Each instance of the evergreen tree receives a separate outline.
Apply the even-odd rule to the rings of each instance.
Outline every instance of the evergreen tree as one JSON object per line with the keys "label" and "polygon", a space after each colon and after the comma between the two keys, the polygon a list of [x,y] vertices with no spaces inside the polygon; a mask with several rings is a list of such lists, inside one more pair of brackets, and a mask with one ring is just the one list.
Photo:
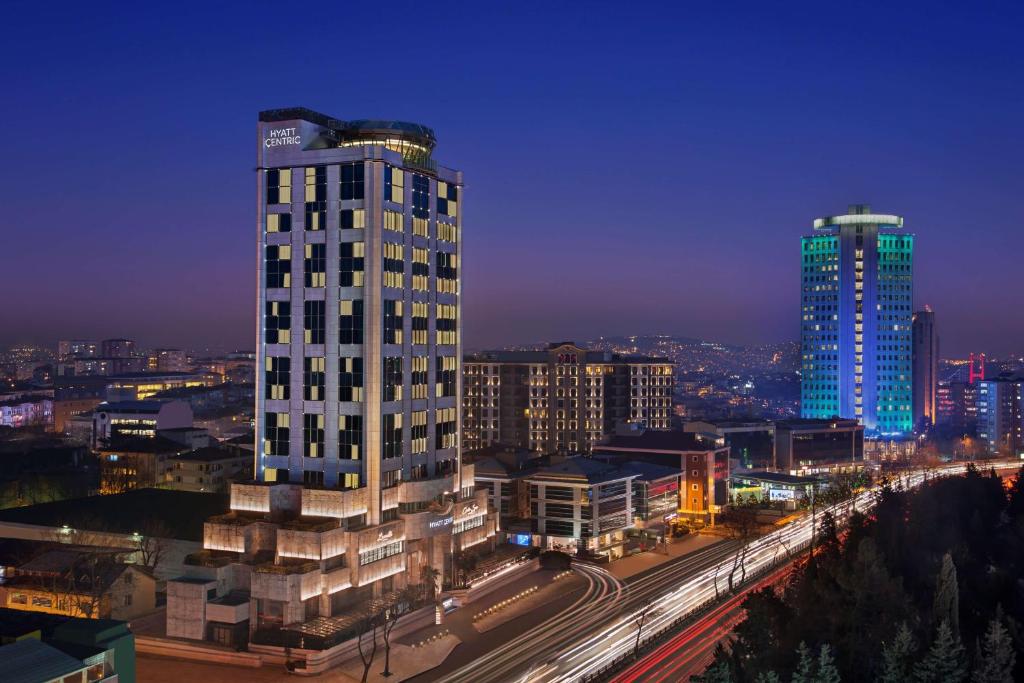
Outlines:
{"label": "evergreen tree", "polygon": [[815,683],[840,683],[840,676],[834,660],[831,653],[831,647],[827,644],[823,644],[821,647],[818,660],[817,674],[815,678]]}
{"label": "evergreen tree", "polygon": [[979,652],[972,677],[972,683],[1012,683],[1015,660],[1015,653],[1012,641],[1006,629],[998,619],[993,619],[990,623],[985,635],[982,647]]}
{"label": "evergreen tree", "polygon": [[961,683],[967,679],[967,669],[964,659],[964,648],[947,623],[944,621],[939,624],[934,641],[923,660],[914,668],[914,680],[920,683]]}
{"label": "evergreen tree", "polygon": [[703,675],[691,677],[691,683],[734,683],[735,679],[732,673],[727,660],[723,659],[717,659],[714,663],[704,671]]}
{"label": "evergreen tree", "polygon": [[774,671],[770,671],[766,673],[760,673],[755,680],[755,683],[781,683],[779,676]]}
{"label": "evergreen tree", "polygon": [[797,650],[798,660],[797,668],[791,679],[792,683],[815,683],[815,663],[810,651],[805,642],[801,642]]}
{"label": "evergreen tree", "polygon": [[878,679],[878,683],[905,683],[910,677],[913,657],[916,647],[912,634],[905,621],[900,626],[892,640],[883,645],[883,654],[882,671]]}
{"label": "evergreen tree", "polygon": [[943,556],[940,572],[938,576],[933,603],[933,623],[946,622],[954,637],[959,637],[959,591],[956,567],[949,552]]}

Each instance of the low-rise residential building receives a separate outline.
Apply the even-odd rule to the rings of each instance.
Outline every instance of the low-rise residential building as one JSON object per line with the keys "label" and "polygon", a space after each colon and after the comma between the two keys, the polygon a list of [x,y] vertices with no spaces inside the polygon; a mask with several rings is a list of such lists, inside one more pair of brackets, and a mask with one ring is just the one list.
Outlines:
{"label": "low-rise residential building", "polygon": [[135,489],[165,486],[171,473],[173,458],[193,450],[186,445],[160,437],[154,438],[130,437],[116,440],[110,445],[104,447],[97,451],[100,462],[100,492],[105,495],[121,493]]}
{"label": "low-rise residential building", "polygon": [[776,422],[776,444],[777,466],[780,471],[798,475],[819,473],[852,471],[862,468],[864,463],[864,427],[855,419],[822,419],[806,418]]}
{"label": "low-rise residential building", "polygon": [[35,396],[14,398],[0,402],[0,426],[19,428],[34,426],[47,427],[53,425],[53,401],[51,397]]}
{"label": "low-rise residential building", "polygon": [[0,589],[6,608],[92,619],[131,619],[155,610],[156,578],[141,566],[118,561],[111,553],[87,549],[68,549],[50,550],[19,566],[13,576],[7,577]]}
{"label": "low-rise residential building", "polygon": [[220,447],[206,447],[170,458],[165,487],[172,489],[201,492],[216,492],[227,491],[229,484],[236,481],[249,480],[253,479],[253,454]]}
{"label": "low-rise residential building", "polygon": [[131,400],[125,401],[104,402],[96,406],[93,412],[93,432],[92,445],[95,450],[115,440],[128,437],[149,438],[157,438],[157,431],[179,428],[191,428],[193,424],[193,413],[187,403],[179,401]]}

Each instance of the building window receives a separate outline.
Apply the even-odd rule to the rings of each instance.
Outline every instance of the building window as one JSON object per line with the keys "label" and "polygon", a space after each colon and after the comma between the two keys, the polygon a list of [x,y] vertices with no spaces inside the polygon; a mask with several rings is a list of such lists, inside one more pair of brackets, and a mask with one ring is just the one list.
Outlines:
{"label": "building window", "polygon": [[325,301],[304,301],[304,340],[306,344],[321,344],[325,343]]}
{"label": "building window", "polygon": [[453,217],[457,217],[458,199],[458,187],[438,180],[437,189],[437,208],[438,214]]}
{"label": "building window", "polygon": [[387,344],[401,344],[403,341],[403,302],[394,300],[385,299],[383,302],[383,338],[382,343]]}
{"label": "building window", "polygon": [[365,228],[365,209],[342,209],[339,214],[339,225],[341,230],[356,229],[361,229]]}
{"label": "building window", "polygon": [[361,485],[359,473],[344,473],[343,475],[339,474],[339,484],[346,489],[355,489],[360,488]]}
{"label": "building window", "polygon": [[420,237],[429,238],[429,220],[425,218],[421,218],[413,217],[412,222],[413,234]]}
{"label": "building window", "polygon": [[266,182],[267,204],[291,204],[291,177],[292,173],[291,169],[271,169],[266,172]]}
{"label": "building window", "polygon": [[392,543],[359,553],[359,563],[361,567],[372,563],[404,552],[404,540]]}
{"label": "building window", "polygon": [[323,414],[303,414],[303,432],[304,454],[307,457],[323,457],[324,453],[324,439],[325,435]]}
{"label": "building window", "polygon": [[404,231],[404,216],[402,212],[389,210],[384,210],[384,222],[383,226],[385,230],[395,231],[400,233]]}
{"label": "building window", "polygon": [[384,286],[390,287],[401,288],[404,286],[404,250],[403,245],[389,242],[383,243],[383,256]]}
{"label": "building window", "polygon": [[305,287],[325,287],[326,255],[326,245],[321,243],[319,244],[305,244],[304,248],[305,254],[304,263]]}
{"label": "building window", "polygon": [[402,399],[402,395],[403,371],[402,367],[403,357],[385,357],[383,360],[383,401],[396,401]]}
{"label": "building window", "polygon": [[283,213],[281,214],[268,214],[266,217],[266,229],[268,233],[287,232],[291,231],[291,213]]}
{"label": "building window", "polygon": [[457,294],[457,281],[458,273],[457,264],[458,258],[456,254],[452,254],[441,252],[437,252],[436,257],[437,292]]}
{"label": "building window", "polygon": [[266,288],[290,288],[291,252],[291,247],[287,245],[267,245],[266,250]]}
{"label": "building window", "polygon": [[270,344],[286,344],[290,342],[290,331],[291,325],[290,302],[267,301],[266,305],[265,326],[265,343]]}
{"label": "building window", "polygon": [[403,439],[402,426],[402,414],[386,414],[382,416],[382,457],[385,459],[400,458],[402,455],[402,443]]}
{"label": "building window", "polygon": [[416,291],[428,291],[430,270],[429,263],[428,250],[424,248],[413,247],[412,252],[413,256],[412,263],[412,288]]}
{"label": "building window", "polygon": [[412,214],[414,218],[429,219],[429,178],[425,176],[417,174],[412,174]]}
{"label": "building window", "polygon": [[265,360],[265,398],[273,400],[288,400],[290,396],[290,357],[271,357],[267,356]]}
{"label": "building window", "polygon": [[436,343],[439,345],[455,345],[457,341],[457,331],[456,306],[451,304],[436,304]]}
{"label": "building window", "polygon": [[311,401],[320,401],[324,400],[325,385],[325,357],[306,357],[304,360],[304,400]]}
{"label": "building window", "polygon": [[456,244],[457,241],[457,228],[455,225],[446,223],[438,220],[437,227],[437,240]]}
{"label": "building window", "polygon": [[362,344],[364,324],[363,315],[363,300],[340,300],[339,305],[340,310],[339,331],[339,344]]}
{"label": "building window", "polygon": [[364,162],[355,162],[340,165],[340,200],[360,200],[364,199]]}
{"label": "building window", "polygon": [[361,460],[362,433],[362,417],[358,415],[339,415],[339,458],[343,460]]}
{"label": "building window", "polygon": [[344,357],[339,359],[339,401],[346,402],[361,402],[363,398],[363,363],[362,358],[354,357]]}
{"label": "building window", "polygon": [[265,413],[264,454],[270,456],[287,456],[289,452],[290,419],[288,413]]}
{"label": "building window", "polygon": [[411,451],[414,455],[427,452],[427,411],[414,411],[411,416]]}
{"label": "building window", "polygon": [[412,343],[415,345],[424,345],[428,343],[428,306],[430,305],[425,302],[414,302],[412,303],[413,312],[411,324],[412,332]]}
{"label": "building window", "polygon": [[404,172],[400,169],[386,164],[384,168],[384,198],[398,204],[404,203]]}
{"label": "building window", "polygon": [[436,373],[435,377],[436,385],[436,397],[446,397],[455,396],[457,364],[457,359],[453,356],[438,356],[436,359]]}
{"label": "building window", "polygon": [[411,359],[411,385],[412,399],[426,399],[428,394],[428,357],[424,356],[413,356]]}
{"label": "building window", "polygon": [[305,208],[305,230],[310,231],[321,231],[326,229],[326,167],[318,166],[305,168],[305,190],[304,194]]}
{"label": "building window", "polygon": [[364,285],[365,242],[341,242],[340,247],[340,261],[339,265],[340,273],[340,287],[360,287]]}
{"label": "building window", "polygon": [[436,414],[435,445],[437,449],[454,448],[457,444],[458,433],[456,419],[456,407],[437,409]]}

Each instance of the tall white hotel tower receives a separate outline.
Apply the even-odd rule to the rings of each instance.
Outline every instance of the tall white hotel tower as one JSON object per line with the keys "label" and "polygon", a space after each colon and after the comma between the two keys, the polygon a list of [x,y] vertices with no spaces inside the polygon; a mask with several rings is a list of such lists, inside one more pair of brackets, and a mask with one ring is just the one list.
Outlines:
{"label": "tall white hotel tower", "polygon": [[342,121],[299,108],[261,112],[257,135],[258,347],[255,482],[231,486],[231,512],[209,519],[204,526],[204,550],[189,557],[187,575],[168,583],[167,633],[172,636],[276,647],[330,648],[344,635],[342,625],[323,619],[346,614],[365,601],[413,583],[452,577],[452,555],[463,548],[493,543],[496,522],[487,509],[486,491],[475,492],[472,465],[462,465],[460,456],[461,380],[460,256],[462,173],[439,166],[430,158],[435,142],[433,131],[420,125],[385,121]]}

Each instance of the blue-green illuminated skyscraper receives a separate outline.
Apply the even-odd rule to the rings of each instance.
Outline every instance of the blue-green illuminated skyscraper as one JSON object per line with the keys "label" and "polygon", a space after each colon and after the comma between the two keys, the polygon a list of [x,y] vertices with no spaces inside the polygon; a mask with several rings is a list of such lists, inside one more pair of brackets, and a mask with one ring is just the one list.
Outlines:
{"label": "blue-green illuminated skyscraper", "polygon": [[851,205],[848,214],[814,220],[815,235],[802,237],[801,356],[801,413],[804,418],[858,418],[869,434],[897,436],[913,432],[912,387],[913,235],[902,234],[903,218],[895,215],[873,214],[868,205]]}

